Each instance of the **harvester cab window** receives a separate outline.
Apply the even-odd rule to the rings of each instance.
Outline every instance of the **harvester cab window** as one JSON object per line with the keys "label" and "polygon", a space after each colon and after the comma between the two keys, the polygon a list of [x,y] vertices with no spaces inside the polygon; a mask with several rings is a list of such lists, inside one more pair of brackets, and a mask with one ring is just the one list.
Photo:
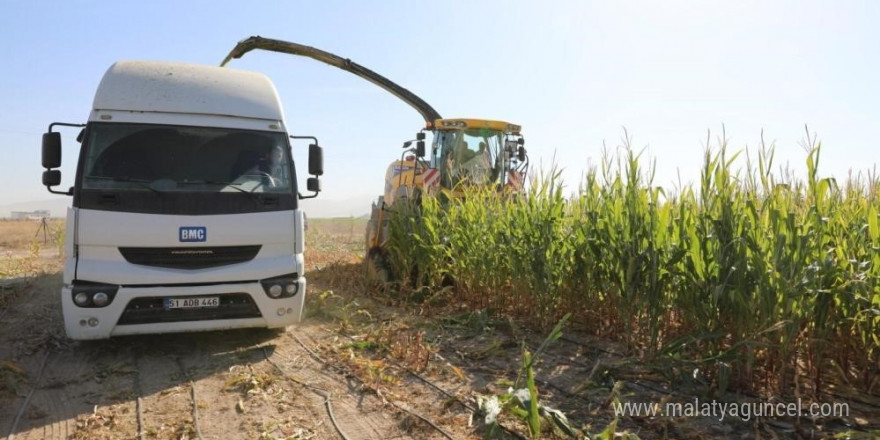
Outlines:
{"label": "harvester cab window", "polygon": [[497,161],[502,143],[502,133],[496,131],[484,129],[470,129],[453,132],[446,135],[454,135],[451,139],[447,140],[450,152],[445,155],[443,170],[450,183],[454,186],[461,182],[466,181],[471,184],[482,185],[492,183],[497,177]]}

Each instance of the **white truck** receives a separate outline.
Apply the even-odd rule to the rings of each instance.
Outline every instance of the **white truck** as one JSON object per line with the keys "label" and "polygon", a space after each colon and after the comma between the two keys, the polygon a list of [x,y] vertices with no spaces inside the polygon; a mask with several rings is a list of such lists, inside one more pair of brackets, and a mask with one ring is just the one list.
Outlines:
{"label": "white truck", "polygon": [[[127,334],[195,331],[255,327],[280,328],[300,321],[307,286],[304,274],[304,219],[298,200],[316,196],[320,190],[319,176],[323,174],[323,152],[314,136],[289,136],[278,94],[272,82],[262,74],[221,67],[166,62],[120,61],[109,68],[99,85],[87,124],[52,123],[42,140],[43,183],[51,193],[73,196],[72,205],[67,211],[66,252],[61,300],[66,334],[73,339],[98,339]],[[83,127],[77,139],[81,144],[74,186],[65,192],[52,189],[61,183],[61,137],[55,126]],[[308,160],[307,196],[299,193],[290,139],[310,139]]]}

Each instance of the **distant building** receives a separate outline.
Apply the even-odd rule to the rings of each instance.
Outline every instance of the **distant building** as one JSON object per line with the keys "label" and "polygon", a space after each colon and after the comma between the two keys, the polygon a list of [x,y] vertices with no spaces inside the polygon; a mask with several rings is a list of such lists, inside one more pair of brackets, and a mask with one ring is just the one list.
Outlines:
{"label": "distant building", "polygon": [[51,216],[49,210],[37,210],[33,211],[11,211],[11,218],[19,220],[23,219],[32,220],[39,220],[44,218],[48,218]]}

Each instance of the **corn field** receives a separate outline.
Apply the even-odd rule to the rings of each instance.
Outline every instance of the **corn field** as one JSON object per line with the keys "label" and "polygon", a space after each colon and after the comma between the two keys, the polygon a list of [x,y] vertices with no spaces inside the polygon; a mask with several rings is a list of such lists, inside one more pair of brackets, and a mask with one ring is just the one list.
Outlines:
{"label": "corn field", "polygon": [[601,165],[588,171],[576,195],[564,194],[558,172],[553,170],[533,180],[526,194],[510,195],[489,190],[465,189],[465,197],[425,197],[419,207],[401,205],[390,208],[390,264],[394,272],[411,275],[418,286],[438,286],[453,279],[455,300],[474,308],[489,308],[546,328],[569,311],[586,331],[625,342],[635,351],[653,359],[672,359],[705,372],[717,389],[784,391],[796,386],[819,393],[831,382],[880,393],[880,181],[876,175],[860,175],[843,182],[818,176],[819,146],[807,153],[807,178],[795,180],[790,173],[773,173],[773,149],[762,148],[755,159],[729,154],[725,145],[705,153],[698,189],[688,185],[672,193],[653,185],[653,169],[629,149],[616,156],[605,155]]}

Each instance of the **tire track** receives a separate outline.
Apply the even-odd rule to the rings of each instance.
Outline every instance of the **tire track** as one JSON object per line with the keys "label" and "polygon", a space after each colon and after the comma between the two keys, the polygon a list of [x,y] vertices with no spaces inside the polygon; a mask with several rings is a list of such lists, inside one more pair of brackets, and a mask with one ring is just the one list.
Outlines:
{"label": "tire track", "polygon": [[[453,427],[469,426],[464,433],[459,434],[466,437],[473,434],[470,427],[473,415],[477,413],[476,401],[462,397],[459,392],[463,390],[470,391],[472,386],[453,385],[450,381],[441,378],[432,382],[390,356],[385,356],[383,360],[411,378],[406,380],[401,378],[406,384],[406,393],[411,397],[442,400],[443,404],[440,411],[436,412],[437,406],[422,405],[422,407],[436,413],[436,420],[442,420],[447,424],[458,421]],[[386,398],[377,392],[384,403],[390,404],[407,417],[419,419],[421,423],[429,426],[433,431],[420,432],[420,438],[429,433],[435,435],[439,434],[447,439],[452,438],[452,434],[427,417]],[[520,440],[526,440],[523,436],[507,426],[500,424],[499,426],[507,438],[514,438]],[[452,411],[453,402],[458,404],[459,412]],[[307,350],[309,349],[297,338],[298,342]],[[349,336],[341,335],[353,341],[357,340]]]}
{"label": "tire track", "polygon": [[179,356],[175,356],[175,361],[187,383],[190,390],[192,424],[196,434],[196,438],[203,440],[200,428],[197,395],[196,389],[191,375],[187,372],[181,359]]}
{"label": "tire track", "polygon": [[255,393],[259,390],[259,384],[255,385],[250,381],[260,378],[259,364],[263,359],[260,351],[253,346],[253,330],[243,330],[229,333],[206,333],[189,335],[190,340],[187,349],[181,348],[177,354],[189,390],[192,407],[192,418],[196,436],[206,439],[227,440],[239,438],[244,439],[259,438],[267,431],[267,427],[284,421],[285,414],[281,409],[282,401],[273,407],[272,402]]}
{"label": "tire track", "polygon": [[[447,431],[428,418],[387,398],[380,393],[366,393],[359,391],[360,379],[318,357],[316,353],[312,352],[298,337],[291,335],[287,339],[292,339],[302,348],[298,348],[293,344],[283,344],[276,352],[277,357],[282,360],[296,355],[301,356],[305,355],[313,367],[309,369],[313,373],[309,379],[329,388],[331,384],[339,384],[339,375],[349,378],[347,386],[334,394],[334,402],[339,402],[337,412],[343,429],[351,433],[353,438],[383,439],[392,437],[399,438],[440,439],[440,438],[455,439]],[[413,428],[422,423],[415,433],[408,432],[401,426],[408,424]],[[392,413],[397,412],[404,417],[388,417],[389,411],[385,404],[393,407]],[[334,369],[332,373],[325,372],[327,367]]]}
{"label": "tire track", "polygon": [[41,387],[36,392],[29,411],[30,419],[22,428],[21,439],[37,438],[42,439],[86,439],[111,432],[116,436],[133,437],[136,428],[130,414],[136,409],[132,399],[131,375],[135,372],[128,360],[127,351],[110,342],[75,344],[69,349],[53,352],[53,360],[46,369]]}
{"label": "tire track", "polygon": [[143,413],[143,403],[142,399],[143,393],[142,383],[140,373],[141,369],[140,364],[140,349],[132,348],[130,345],[129,350],[131,356],[132,364],[134,368],[133,382],[134,396],[136,408],[135,412],[137,435],[138,440],[145,440],[146,438],[145,425]]}
{"label": "tire track", "polygon": [[288,385],[285,389],[295,397],[291,407],[287,410],[297,424],[310,431],[316,438],[327,439],[340,438],[345,439],[350,430],[343,429],[341,435],[334,421],[335,415],[330,417],[335,400],[329,401],[322,391],[316,391],[308,386],[323,389],[330,384],[322,382],[317,384],[300,381],[286,372],[286,367],[294,366],[298,374],[309,371],[310,367],[303,356],[295,356],[291,358],[286,358],[279,364],[277,354],[286,338],[280,336],[268,341],[251,340],[251,346],[255,353],[259,353],[260,358],[254,360],[254,364],[276,375],[280,374],[288,384],[292,382],[293,386]]}
{"label": "tire track", "polygon": [[352,440],[403,438],[411,438],[397,427],[397,421],[389,415],[376,397],[358,393],[351,382],[341,382],[338,375],[328,375],[321,364],[315,361],[285,333],[266,344],[260,346],[266,366],[285,378],[299,394],[299,404],[291,410],[297,414],[297,419],[317,421],[313,424],[317,438]]}
{"label": "tire track", "polygon": [[45,353],[51,353],[51,360],[47,364],[40,380],[35,385],[32,398],[26,406],[22,406],[23,416],[17,424],[14,438],[19,440],[32,439],[68,439],[78,433],[80,423],[85,423],[91,415],[96,415],[98,406],[106,400],[101,389],[109,384],[95,375],[85,354],[71,350],[52,350]]}
{"label": "tire track", "polygon": [[137,366],[136,366],[140,390],[139,397],[140,417],[138,434],[141,439],[145,436],[157,439],[176,439],[197,434],[192,415],[196,402],[192,400],[190,391],[186,385],[186,376],[175,354],[167,350],[175,346],[154,349],[141,344]]}
{"label": "tire track", "polygon": [[46,351],[30,391],[21,405],[13,421],[8,435],[7,436],[7,440],[15,440],[18,426],[21,419],[28,407],[35,391],[39,388],[45,367],[48,361],[50,353],[47,349]]}
{"label": "tire track", "polygon": [[[271,358],[267,350],[263,346],[263,351],[266,361],[280,373],[286,377],[286,379],[309,390],[323,398],[323,405],[326,409],[327,414],[337,434],[345,440],[352,440],[346,433],[346,431],[342,428],[334,413],[331,399],[333,395],[328,390],[303,381],[295,377],[287,371]],[[315,415],[314,407],[310,404],[308,411]],[[359,435],[362,430],[355,430]]]}

